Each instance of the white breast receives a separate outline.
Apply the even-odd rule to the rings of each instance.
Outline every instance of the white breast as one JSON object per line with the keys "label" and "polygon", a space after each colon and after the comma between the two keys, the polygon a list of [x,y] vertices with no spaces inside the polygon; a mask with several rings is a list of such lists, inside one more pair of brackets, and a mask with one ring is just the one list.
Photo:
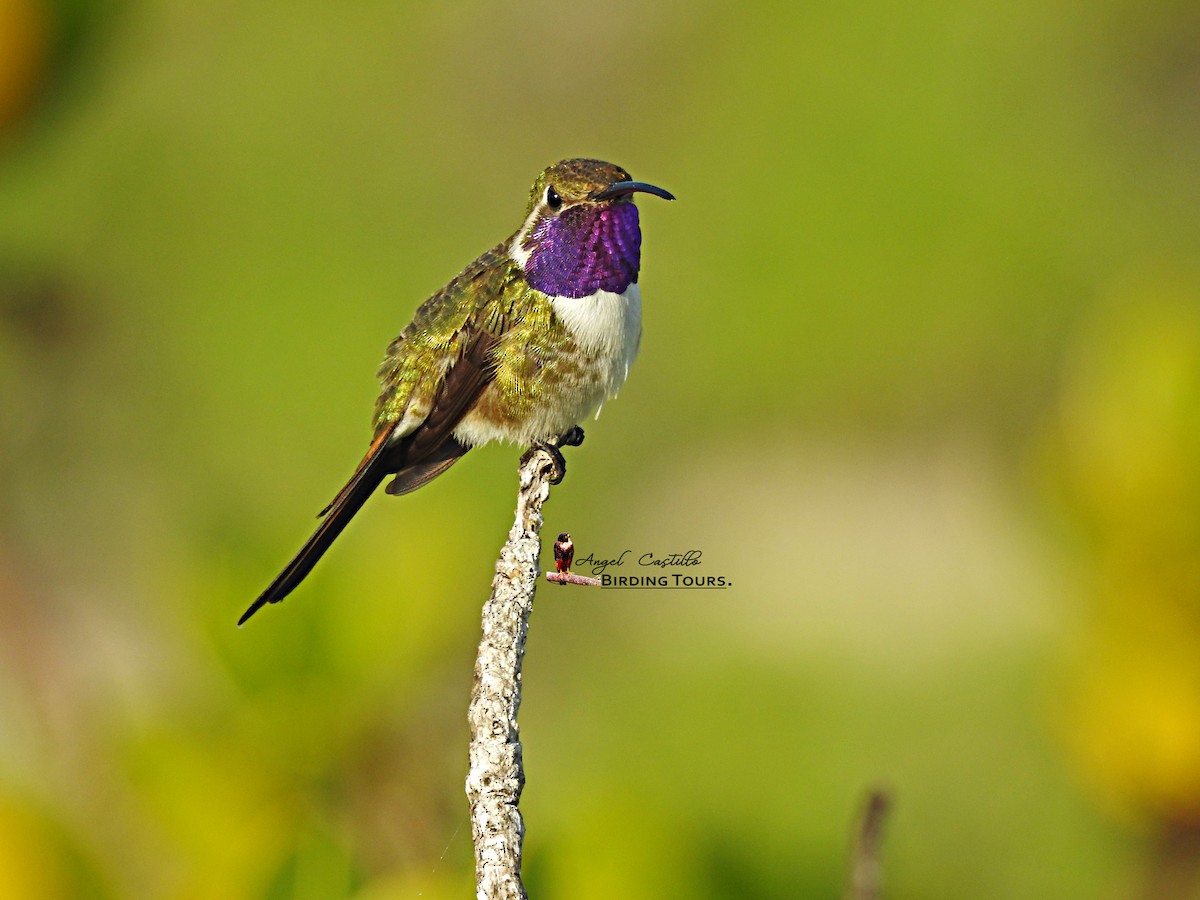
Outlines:
{"label": "white breast", "polygon": [[[625,380],[638,348],[641,330],[641,305],[638,284],[632,284],[621,294],[601,291],[582,298],[551,297],[554,314],[578,345],[572,356],[556,366],[554,360],[548,361],[554,375],[542,383],[540,389],[543,393],[535,403],[508,408],[485,403],[467,413],[455,428],[454,437],[468,445],[477,445],[496,440],[510,441],[525,445],[563,435],[594,410],[599,414],[599,408],[607,398],[615,396]],[[491,399],[497,400],[493,384]]]}
{"label": "white breast", "polygon": [[604,397],[615,397],[626,378],[639,347],[641,332],[641,301],[639,284],[631,283],[622,294],[600,291],[588,296],[576,298],[558,296],[551,298],[555,313],[585,353],[594,356],[605,369],[604,380],[605,388]]}

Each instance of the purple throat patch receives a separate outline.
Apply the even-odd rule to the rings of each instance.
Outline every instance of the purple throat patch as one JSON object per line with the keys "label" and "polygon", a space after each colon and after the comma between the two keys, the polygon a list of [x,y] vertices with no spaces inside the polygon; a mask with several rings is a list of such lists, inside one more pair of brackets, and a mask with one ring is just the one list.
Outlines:
{"label": "purple throat patch", "polygon": [[559,215],[542,218],[522,242],[531,254],[525,266],[526,279],[532,287],[549,295],[575,298],[588,296],[600,290],[620,293],[637,280],[640,263],[641,234],[637,207],[631,201],[600,207],[573,207]]}

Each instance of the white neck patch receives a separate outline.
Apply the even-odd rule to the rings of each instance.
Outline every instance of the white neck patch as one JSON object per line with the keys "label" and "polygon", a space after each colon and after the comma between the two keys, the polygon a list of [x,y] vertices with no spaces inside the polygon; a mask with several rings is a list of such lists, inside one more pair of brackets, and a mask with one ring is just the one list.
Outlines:
{"label": "white neck patch", "polygon": [[543,210],[544,204],[538,204],[531,212],[511,242],[509,249],[509,255],[520,267],[523,272],[532,253],[523,247],[524,239],[535,224]]}

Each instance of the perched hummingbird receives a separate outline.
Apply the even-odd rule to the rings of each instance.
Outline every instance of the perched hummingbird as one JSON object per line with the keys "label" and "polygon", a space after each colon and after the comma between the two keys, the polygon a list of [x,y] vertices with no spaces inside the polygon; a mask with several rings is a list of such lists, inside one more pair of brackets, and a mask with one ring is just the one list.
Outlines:
{"label": "perched hummingbird", "polygon": [[637,351],[641,332],[641,303],[638,283],[641,236],[634,194],[643,191],[672,201],[674,196],[662,188],[632,180],[623,168],[598,160],[570,159],[549,166],[534,182],[523,222],[514,235],[482,255],[419,307],[413,320],[391,344],[379,373],[383,388],[375,407],[374,440],[349,482],[322,512],[320,525],[289,564],[242,615],[239,626],[265,604],[280,602],[301,582],[377,486],[389,475],[388,494],[406,494],[446,471],[472,447],[498,439],[531,446],[554,441],[574,430],[582,419],[619,391]]}

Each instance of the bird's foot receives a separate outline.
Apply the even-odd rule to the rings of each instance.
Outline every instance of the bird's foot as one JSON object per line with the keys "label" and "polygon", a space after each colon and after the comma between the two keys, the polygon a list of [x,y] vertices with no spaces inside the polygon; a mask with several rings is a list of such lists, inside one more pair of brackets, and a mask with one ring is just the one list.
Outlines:
{"label": "bird's foot", "polygon": [[580,426],[576,425],[564,434],[558,437],[554,442],[558,447],[573,446],[579,446],[583,443],[585,435],[583,430]]}
{"label": "bird's foot", "polygon": [[551,471],[549,480],[550,484],[555,485],[559,484],[565,476],[566,470],[566,463],[562,454],[554,443],[548,442],[538,442],[531,446],[521,457],[519,464],[523,467],[537,451],[543,451],[551,457]]}
{"label": "bird's foot", "polygon": [[535,443],[522,457],[520,462],[523,466],[536,451],[543,450],[552,457],[553,465],[550,483],[556,485],[562,481],[566,473],[566,461],[559,448],[569,446],[580,446],[584,439],[583,428],[575,426],[566,433],[553,440]]}

